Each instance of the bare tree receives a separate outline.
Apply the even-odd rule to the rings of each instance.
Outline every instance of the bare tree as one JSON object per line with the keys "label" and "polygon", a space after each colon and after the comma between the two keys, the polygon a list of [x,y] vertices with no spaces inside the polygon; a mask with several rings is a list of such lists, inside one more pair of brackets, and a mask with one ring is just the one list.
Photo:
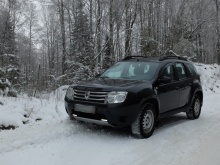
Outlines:
{"label": "bare tree", "polygon": [[215,13],[216,30],[217,37],[216,48],[216,59],[217,63],[220,63],[220,19],[219,21],[220,17],[220,12],[219,14],[220,10],[220,4],[219,0],[214,0],[216,10]]}
{"label": "bare tree", "polygon": [[62,42],[62,54],[63,52],[62,57],[62,75],[64,75],[65,74],[67,70],[66,59],[67,54],[66,47],[66,41],[65,30],[65,26],[64,13],[65,15],[64,10],[64,4],[63,0],[58,0],[59,10],[60,24],[61,28]]}
{"label": "bare tree", "polygon": [[131,47],[132,47],[131,42],[132,29],[136,19],[137,13],[137,3],[138,5],[137,1],[125,0],[125,54],[127,55],[131,55],[131,50],[132,52]]}

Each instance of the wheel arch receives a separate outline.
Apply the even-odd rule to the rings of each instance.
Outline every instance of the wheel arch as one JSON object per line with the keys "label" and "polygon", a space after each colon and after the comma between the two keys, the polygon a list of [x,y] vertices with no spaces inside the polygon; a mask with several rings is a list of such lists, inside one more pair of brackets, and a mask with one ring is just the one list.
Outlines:
{"label": "wheel arch", "polygon": [[197,91],[194,96],[199,95],[199,96],[201,100],[202,105],[203,103],[203,92],[201,91]]}
{"label": "wheel arch", "polygon": [[146,105],[148,103],[153,104],[155,109],[156,117],[157,119],[159,115],[159,103],[157,99],[155,98],[149,98],[145,100],[142,104],[142,106]]}

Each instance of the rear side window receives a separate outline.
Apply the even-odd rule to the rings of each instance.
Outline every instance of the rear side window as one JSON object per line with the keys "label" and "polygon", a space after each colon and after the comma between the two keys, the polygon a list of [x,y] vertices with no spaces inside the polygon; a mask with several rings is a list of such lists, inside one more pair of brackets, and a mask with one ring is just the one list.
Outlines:
{"label": "rear side window", "polygon": [[197,75],[197,72],[195,67],[191,64],[186,64],[187,68],[188,67],[190,74],[194,76]]}
{"label": "rear side window", "polygon": [[176,80],[175,79],[174,73],[174,69],[173,65],[170,65],[166,66],[162,74],[162,78],[163,76],[171,78],[172,81]]}
{"label": "rear side window", "polygon": [[175,65],[176,67],[179,78],[179,79],[183,79],[187,77],[185,68],[183,64],[181,63],[176,63]]}

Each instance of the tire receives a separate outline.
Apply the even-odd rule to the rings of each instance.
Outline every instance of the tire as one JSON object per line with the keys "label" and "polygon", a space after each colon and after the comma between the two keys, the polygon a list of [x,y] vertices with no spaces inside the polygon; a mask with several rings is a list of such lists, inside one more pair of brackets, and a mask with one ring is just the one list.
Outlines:
{"label": "tire", "polygon": [[187,113],[186,111],[187,118],[190,119],[195,120],[193,119],[198,119],[200,115],[201,111],[201,106],[202,104],[200,96],[197,94],[196,94],[194,98],[193,103],[191,107]]}
{"label": "tire", "polygon": [[70,120],[74,120],[74,119],[73,115],[69,112],[68,112],[66,108],[66,112],[68,115]]}
{"label": "tire", "polygon": [[153,105],[148,103],[144,106],[143,106],[139,112],[137,117],[133,124],[131,126],[131,130],[133,135],[137,138],[146,138],[150,137],[153,133],[155,128],[156,118],[155,113],[155,109]]}
{"label": "tire", "polygon": [[69,119],[71,120],[75,120],[73,116],[74,115],[69,115]]}

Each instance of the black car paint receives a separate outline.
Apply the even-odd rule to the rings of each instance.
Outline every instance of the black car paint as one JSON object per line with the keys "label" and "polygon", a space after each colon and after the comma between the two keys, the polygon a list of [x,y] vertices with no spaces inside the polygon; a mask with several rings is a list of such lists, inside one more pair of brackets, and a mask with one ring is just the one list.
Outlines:
{"label": "black car paint", "polygon": [[[186,112],[191,106],[194,97],[197,92],[201,95],[201,99],[203,98],[201,85],[199,77],[194,76],[190,74],[189,70],[184,64],[189,62],[178,60],[166,60],[161,62],[154,76],[153,80],[149,81],[144,80],[140,81],[136,80],[118,79],[100,78],[95,78],[91,80],[83,81],[78,84],[72,88],[77,89],[92,91],[103,91],[107,92],[116,91],[127,91],[128,93],[126,100],[122,103],[114,104],[99,104],[83,102],[70,100],[65,96],[65,107],[69,115],[74,114],[74,106],[76,103],[79,104],[92,105],[96,106],[96,115],[86,114],[80,114],[86,117],[95,119],[106,118],[111,126],[118,128],[128,126],[132,124],[136,118],[141,106],[147,102],[153,103],[156,108],[158,118],[162,118],[171,115],[181,112]],[[168,84],[162,84],[157,80],[159,80],[164,67],[168,64],[174,65],[175,62],[182,63],[185,67],[188,78],[179,80],[177,72],[175,67],[175,73],[176,81]]]}
{"label": "black car paint", "polygon": [[[125,102],[117,104],[98,104],[81,102],[77,102],[78,103],[89,105],[95,105],[96,107],[96,113],[104,115],[107,119],[109,123],[110,124],[115,127],[123,127],[131,124],[135,119],[142,103],[144,102],[142,101],[149,99],[154,93],[151,89],[152,87],[150,82],[148,81],[126,80],[118,80],[103,78],[100,78],[96,79],[85,81],[81,83],[77,86],[73,88],[76,89],[95,91],[105,91],[109,92],[114,91],[127,91],[128,93],[127,97],[125,101]],[[65,105],[67,110],[69,114],[73,114],[72,110],[74,109],[75,101],[68,100],[68,98],[65,98]]]}

